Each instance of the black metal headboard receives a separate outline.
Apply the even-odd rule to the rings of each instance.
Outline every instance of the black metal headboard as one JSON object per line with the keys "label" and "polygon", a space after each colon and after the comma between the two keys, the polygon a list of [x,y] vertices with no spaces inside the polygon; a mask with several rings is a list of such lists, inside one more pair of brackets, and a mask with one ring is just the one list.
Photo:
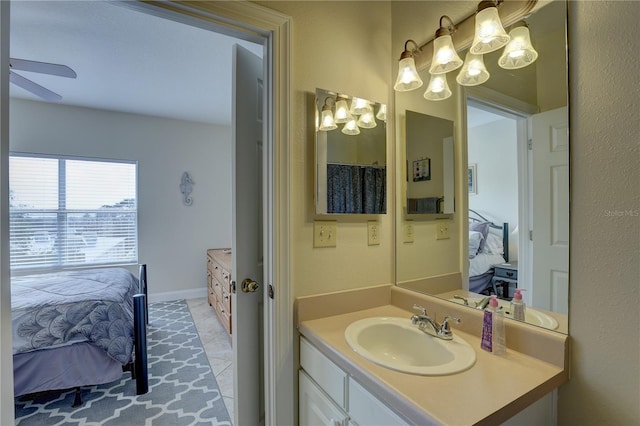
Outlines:
{"label": "black metal headboard", "polygon": [[509,262],[509,222],[503,222],[502,226],[497,225],[480,214],[473,209],[469,209],[469,211],[478,217],[472,217],[470,213],[469,220],[480,222],[490,222],[490,228],[495,229],[502,230],[503,248],[504,252],[503,256],[506,262]]}

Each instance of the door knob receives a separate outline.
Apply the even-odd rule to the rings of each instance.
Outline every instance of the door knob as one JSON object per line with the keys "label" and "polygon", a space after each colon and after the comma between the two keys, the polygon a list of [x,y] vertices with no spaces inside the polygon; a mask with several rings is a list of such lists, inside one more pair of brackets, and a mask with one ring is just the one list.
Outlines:
{"label": "door knob", "polygon": [[242,292],[248,293],[249,292],[255,292],[259,289],[259,284],[251,279],[247,278],[243,280],[241,284],[241,288]]}

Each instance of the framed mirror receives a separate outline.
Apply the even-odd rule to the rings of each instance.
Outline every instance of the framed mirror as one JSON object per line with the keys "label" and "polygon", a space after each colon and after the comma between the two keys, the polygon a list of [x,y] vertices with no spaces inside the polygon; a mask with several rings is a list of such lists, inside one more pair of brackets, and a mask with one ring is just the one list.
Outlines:
{"label": "framed mirror", "polygon": [[[396,283],[401,286],[481,309],[488,295],[496,293],[506,314],[510,316],[510,305],[516,289],[520,289],[527,307],[525,322],[563,333],[568,333],[569,246],[569,147],[567,71],[566,2],[557,0],[538,4],[526,20],[533,45],[539,55],[534,64],[518,69],[504,69],[497,65],[503,50],[484,54],[484,62],[490,75],[489,80],[477,86],[465,87],[456,84],[456,70],[447,77],[454,96],[444,101],[426,101],[429,114],[453,119],[460,141],[460,156],[456,155],[456,192],[462,200],[452,219],[452,228],[461,234],[451,236],[458,241],[435,241],[433,228],[424,234],[428,242],[407,244],[403,231],[408,223],[405,218],[398,218]],[[400,127],[404,106],[414,106],[418,95],[396,92],[396,105]],[[404,164],[398,162],[398,181],[404,180]],[[422,80],[428,81],[428,72],[421,71]],[[424,256],[428,247],[430,256]],[[459,55],[465,59],[466,51]]]}
{"label": "framed mirror", "polygon": [[387,210],[386,184],[387,176],[386,137],[386,105],[353,96],[317,88],[315,101],[316,115],[315,127],[316,177],[315,205],[317,214],[385,214]]}

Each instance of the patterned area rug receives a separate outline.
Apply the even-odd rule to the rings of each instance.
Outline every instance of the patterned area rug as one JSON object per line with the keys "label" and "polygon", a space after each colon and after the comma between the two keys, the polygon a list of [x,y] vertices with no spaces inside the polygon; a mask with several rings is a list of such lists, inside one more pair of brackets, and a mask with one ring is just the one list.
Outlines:
{"label": "patterned area rug", "polygon": [[107,426],[160,425],[231,425],[231,421],[185,300],[150,304],[149,310],[150,324],[148,328],[148,349],[149,393],[137,396],[134,382],[126,372],[118,382],[82,388],[83,407],[72,408],[75,390],[19,397],[15,401],[16,424],[21,426],[36,425],[103,425]]}

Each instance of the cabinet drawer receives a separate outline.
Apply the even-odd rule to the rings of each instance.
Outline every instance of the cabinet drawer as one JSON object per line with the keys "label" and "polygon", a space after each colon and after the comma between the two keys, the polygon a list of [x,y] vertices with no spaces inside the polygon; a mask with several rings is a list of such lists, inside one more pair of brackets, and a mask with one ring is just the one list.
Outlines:
{"label": "cabinet drawer", "polygon": [[346,426],[348,421],[348,417],[314,382],[302,369],[299,373],[299,424],[302,426],[312,426],[316,425],[329,426]]}
{"label": "cabinet drawer", "polygon": [[306,372],[340,407],[345,408],[345,391],[347,374],[343,371],[304,338],[300,338],[300,362],[302,367]]}
{"label": "cabinet drawer", "polygon": [[500,268],[495,268],[494,276],[497,277],[501,277],[516,280],[518,279],[518,272],[517,270],[513,270]]}
{"label": "cabinet drawer", "polygon": [[349,387],[348,391],[349,399],[348,403],[349,407],[348,411],[353,421],[359,425],[376,426],[387,426],[391,425],[398,426],[408,426],[409,424],[401,418],[383,403],[365,389],[353,379],[349,377]]}

